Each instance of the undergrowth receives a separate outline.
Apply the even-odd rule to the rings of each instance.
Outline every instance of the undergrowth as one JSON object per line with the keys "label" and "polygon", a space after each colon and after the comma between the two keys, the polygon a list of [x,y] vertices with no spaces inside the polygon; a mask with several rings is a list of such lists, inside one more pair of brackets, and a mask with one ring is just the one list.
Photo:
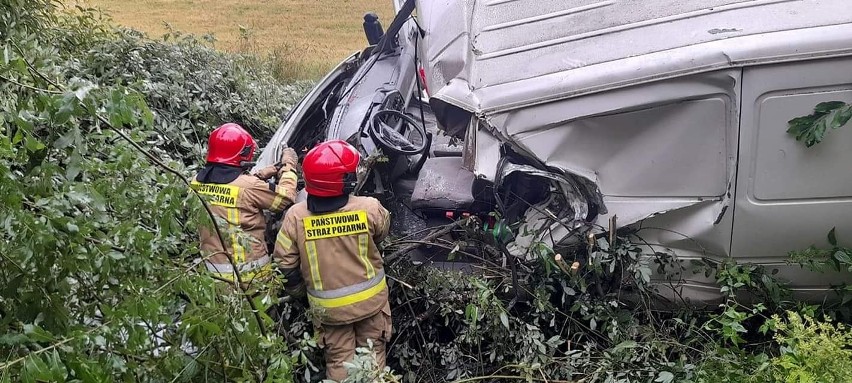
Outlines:
{"label": "undergrowth", "polygon": [[[543,245],[532,246],[534,254],[517,264],[515,276],[492,240],[473,224],[434,241],[436,245],[455,250],[460,258],[477,249],[492,249],[474,255],[479,259],[475,268],[464,272],[440,270],[401,259],[388,268],[394,282],[391,289],[395,334],[389,346],[390,375],[370,368],[361,358],[354,368],[352,382],[366,382],[379,375],[388,381],[421,382],[449,381],[634,382],[844,382],[852,380],[850,352],[852,347],[845,302],[815,306],[794,301],[786,284],[758,265],[705,261],[692,272],[705,272],[717,281],[723,301],[717,308],[660,310],[659,282],[650,277],[661,270],[684,272],[686,268],[674,257],[664,254],[649,255],[627,228],[611,238],[605,233],[588,246],[580,246],[565,254],[567,259],[583,262],[578,271],[559,267],[553,259],[555,252]],[[846,269],[851,264],[830,262],[827,268]],[[322,357],[315,352],[306,356],[318,364]],[[303,373],[313,377],[319,369],[304,368]],[[391,240],[388,249],[397,248]]]}

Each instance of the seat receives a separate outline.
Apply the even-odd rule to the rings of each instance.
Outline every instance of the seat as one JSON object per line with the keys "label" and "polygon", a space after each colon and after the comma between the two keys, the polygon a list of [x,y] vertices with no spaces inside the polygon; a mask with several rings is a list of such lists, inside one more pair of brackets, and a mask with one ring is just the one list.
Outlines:
{"label": "seat", "polygon": [[411,199],[411,207],[418,210],[437,211],[470,211],[475,201],[472,190],[475,178],[473,173],[463,167],[463,161],[461,157],[453,156],[449,157],[433,157],[426,160],[419,174]]}

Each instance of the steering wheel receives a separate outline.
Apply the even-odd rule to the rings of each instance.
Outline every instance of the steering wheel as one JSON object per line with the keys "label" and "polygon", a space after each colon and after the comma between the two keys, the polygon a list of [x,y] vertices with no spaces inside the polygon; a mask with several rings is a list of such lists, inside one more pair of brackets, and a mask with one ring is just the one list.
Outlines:
{"label": "steering wheel", "polygon": [[[391,109],[384,109],[375,113],[371,120],[369,130],[370,134],[377,144],[383,149],[389,152],[408,156],[418,154],[426,150],[427,140],[425,128],[419,124],[411,117],[399,111]],[[402,133],[406,131],[406,126],[413,127],[412,131],[416,132],[420,136],[419,144],[414,144]],[[385,122],[386,117],[399,118],[399,127],[395,128]]]}

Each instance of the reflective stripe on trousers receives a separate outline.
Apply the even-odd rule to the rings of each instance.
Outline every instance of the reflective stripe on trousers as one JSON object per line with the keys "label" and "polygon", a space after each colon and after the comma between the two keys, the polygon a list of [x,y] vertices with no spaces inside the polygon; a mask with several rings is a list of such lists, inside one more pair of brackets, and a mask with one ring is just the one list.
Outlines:
{"label": "reflective stripe on trousers", "polygon": [[[267,255],[255,260],[243,263],[238,263],[237,267],[244,282],[252,279],[257,276],[261,276],[268,272],[271,272],[271,257]],[[236,279],[233,266],[229,263],[220,263],[204,262],[208,271],[215,274],[221,278],[233,281]]]}
{"label": "reflective stripe on trousers", "polygon": [[363,282],[337,289],[331,290],[321,290],[309,289],[307,290],[309,301],[313,304],[323,307],[329,308],[333,308],[345,306],[353,304],[369,299],[383,291],[387,286],[384,271],[380,269],[374,277]]}

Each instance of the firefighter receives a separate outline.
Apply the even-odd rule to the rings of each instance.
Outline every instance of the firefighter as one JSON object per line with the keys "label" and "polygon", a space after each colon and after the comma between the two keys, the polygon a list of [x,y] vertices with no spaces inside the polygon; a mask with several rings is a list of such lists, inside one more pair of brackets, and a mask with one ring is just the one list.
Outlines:
{"label": "firefighter", "polygon": [[[213,213],[227,222],[228,228],[220,227],[224,246],[214,228],[202,228],[200,234],[200,247],[208,271],[218,278],[231,282],[236,281],[235,264],[246,287],[252,280],[272,276],[272,264],[264,238],[266,222],[263,210],[280,212],[294,203],[298,178],[294,168],[298,160],[294,149],[288,148],[282,150],[280,162],[262,169],[254,174],[247,173],[257,145],[251,135],[237,124],[227,123],[215,129],[209,136],[206,164],[191,183],[191,187],[206,198]],[[278,183],[274,186],[266,181],[277,175]],[[248,237],[240,235],[233,228],[240,228]],[[228,259],[229,254],[234,262]]]}
{"label": "firefighter", "polygon": [[356,347],[365,347],[371,341],[379,367],[385,367],[385,345],[392,333],[391,315],[382,257],[377,245],[388,233],[389,213],[375,198],[351,195],[356,183],[356,171],[361,156],[355,148],[343,141],[336,140],[322,143],[307,153],[301,165],[308,199],[288,209],[277,237],[273,256],[286,279],[285,288],[294,291],[306,292],[312,311],[317,313],[312,319],[319,344],[325,351],[327,378],[337,381],[345,380],[347,373],[343,364],[353,359]]}

